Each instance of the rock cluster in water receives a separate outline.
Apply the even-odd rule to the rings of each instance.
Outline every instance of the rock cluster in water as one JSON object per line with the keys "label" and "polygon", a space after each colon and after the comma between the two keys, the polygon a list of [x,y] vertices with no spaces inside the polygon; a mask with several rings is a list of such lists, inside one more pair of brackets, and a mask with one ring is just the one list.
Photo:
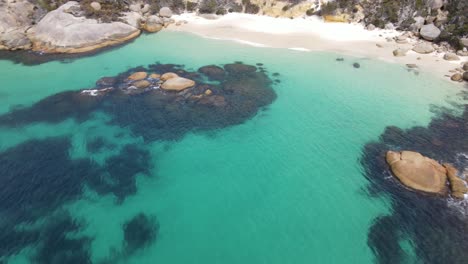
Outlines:
{"label": "rock cluster in water", "polygon": [[210,65],[200,68],[198,72],[185,71],[180,65],[153,64],[147,68],[141,67],[135,68],[114,77],[104,77],[97,81],[95,88],[78,91],[71,91],[59,93],[46,98],[29,107],[16,109],[0,117],[0,126],[20,126],[35,122],[57,123],[69,118],[73,118],[78,121],[85,121],[94,111],[102,111],[109,115],[113,122],[124,127],[130,127],[134,133],[143,136],[146,140],[167,139],[177,139],[187,132],[193,130],[202,130],[218,128],[241,123],[253,116],[262,108],[272,103],[276,96],[272,86],[272,82],[263,68],[239,63],[234,63],[221,66]]}

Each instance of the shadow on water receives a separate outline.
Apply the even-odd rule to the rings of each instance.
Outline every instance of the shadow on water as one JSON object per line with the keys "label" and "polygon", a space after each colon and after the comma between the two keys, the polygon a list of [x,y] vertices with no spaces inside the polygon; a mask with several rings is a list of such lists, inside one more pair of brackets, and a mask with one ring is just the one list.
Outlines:
{"label": "shadow on water", "polygon": [[[17,107],[0,117],[0,127],[20,127],[38,122],[58,123],[68,119],[84,122],[98,112],[103,112],[111,117],[111,123],[130,128],[136,137],[142,137],[146,140],[178,140],[191,131],[209,131],[244,122],[275,100],[276,94],[271,87],[273,83],[266,74],[254,66],[236,63],[222,67],[211,65],[200,68],[197,72],[185,71],[181,65],[157,64],[134,68],[115,77],[106,77],[97,81],[96,89],[62,92],[45,98],[29,107]],[[122,147],[120,152],[99,164],[89,158],[71,159],[71,136],[63,136],[27,141],[0,152],[0,186],[8,186],[0,191],[0,264],[27,247],[33,248],[33,252],[28,256],[33,263],[91,263],[90,245],[94,238],[76,235],[86,224],[59,210],[65,203],[82,198],[84,186],[100,195],[113,194],[118,204],[124,202],[125,198],[136,193],[136,176],[141,175],[149,176],[152,168],[150,152],[138,144],[128,144]],[[159,231],[159,223],[156,217],[140,213],[123,225],[124,243],[102,263],[124,262],[131,255],[155,242]],[[195,81],[196,86],[177,92],[162,90],[159,76],[150,74],[172,72]],[[87,142],[86,149],[90,154],[118,148],[104,137],[98,137]],[[138,82],[127,79],[131,74],[142,71],[149,74],[144,81],[144,87],[136,88]]]}
{"label": "shadow on water", "polygon": [[[448,198],[435,197],[415,192],[403,187],[391,174],[385,160],[385,154],[387,150],[411,150],[419,152],[438,161],[452,163],[460,170],[468,168],[468,105],[459,105],[460,113],[451,112],[446,109],[432,109],[438,112],[427,127],[415,127],[405,130],[392,126],[387,127],[377,142],[371,142],[364,146],[361,163],[365,171],[365,177],[369,180],[368,194],[375,197],[382,196],[390,197],[392,207],[390,215],[378,217],[369,229],[368,244],[375,254],[378,263],[414,263],[400,245],[402,241],[411,241],[418,263],[451,263],[458,264],[467,263],[468,257],[468,217],[459,211]],[[466,99],[466,90],[460,95]]]}

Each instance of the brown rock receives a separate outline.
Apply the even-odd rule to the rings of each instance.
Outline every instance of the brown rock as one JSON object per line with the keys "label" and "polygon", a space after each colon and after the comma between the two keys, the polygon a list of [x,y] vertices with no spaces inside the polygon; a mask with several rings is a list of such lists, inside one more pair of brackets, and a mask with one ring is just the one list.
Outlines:
{"label": "brown rock", "polygon": [[456,81],[458,82],[462,81],[463,77],[462,74],[458,73],[456,73],[452,75],[451,78],[452,81]]}
{"label": "brown rock", "polygon": [[126,79],[129,80],[136,81],[138,80],[142,80],[144,79],[149,75],[145,72],[137,72],[132,74]]}
{"label": "brown rock", "polygon": [[389,164],[394,175],[406,186],[415,190],[421,191],[434,194],[445,194],[446,190],[446,185],[445,185],[447,178],[445,168],[435,161],[429,158],[425,157],[419,153],[410,151],[402,151],[398,161],[399,153],[388,151],[386,157],[386,159]]}
{"label": "brown rock", "polygon": [[213,92],[209,89],[208,89],[203,93],[206,95],[211,95],[212,93]]}
{"label": "brown rock", "polygon": [[181,91],[195,85],[195,82],[192,80],[186,78],[180,77],[174,77],[165,81],[161,86],[162,89],[172,91]]}
{"label": "brown rock", "polygon": [[162,76],[161,75],[156,73],[153,73],[149,75],[149,78],[154,79],[158,79]]}
{"label": "brown rock", "polygon": [[457,176],[458,170],[450,164],[445,163],[447,164],[443,164],[443,165],[446,169],[450,185],[451,193],[452,196],[459,199],[464,199],[464,195],[468,193],[468,188],[465,181]]}
{"label": "brown rock", "polygon": [[137,81],[132,84],[134,86],[137,88],[146,88],[150,86],[152,84],[149,81],[145,80],[139,80],[141,81]]}
{"label": "brown rock", "polygon": [[180,77],[175,73],[171,72],[167,72],[169,73],[164,73],[164,74],[160,76],[160,78],[162,81],[166,81],[172,78]]}

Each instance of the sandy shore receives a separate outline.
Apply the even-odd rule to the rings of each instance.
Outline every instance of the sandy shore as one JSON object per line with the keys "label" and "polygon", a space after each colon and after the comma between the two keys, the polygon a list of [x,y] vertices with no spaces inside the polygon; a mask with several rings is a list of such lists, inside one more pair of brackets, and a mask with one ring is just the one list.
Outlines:
{"label": "sandy shore", "polygon": [[405,57],[394,57],[392,51],[398,48],[412,49],[414,41],[404,44],[399,44],[394,41],[388,43],[387,38],[403,34],[394,30],[366,30],[362,25],[339,23],[325,23],[320,19],[315,17],[292,19],[233,13],[215,19],[207,19],[191,14],[183,14],[175,17],[176,21],[184,20],[189,22],[178,26],[172,25],[167,30],[189,32],[210,38],[236,41],[244,44],[262,47],[285,48],[303,51],[330,51],[360,57],[376,58],[390,62],[404,64],[417,64],[420,70],[434,73],[449,81],[451,79],[445,75],[453,75],[449,71],[459,67],[463,61],[468,61],[468,57],[463,57],[458,61],[449,61],[443,60],[443,53],[419,54],[410,50]]}

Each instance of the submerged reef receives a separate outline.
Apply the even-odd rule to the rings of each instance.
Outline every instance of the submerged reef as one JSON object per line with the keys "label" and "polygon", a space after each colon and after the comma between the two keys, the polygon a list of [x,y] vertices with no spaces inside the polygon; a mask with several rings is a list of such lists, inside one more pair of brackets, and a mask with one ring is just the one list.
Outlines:
{"label": "submerged reef", "polygon": [[407,241],[414,247],[414,251],[419,263],[465,263],[468,258],[468,216],[464,211],[467,205],[465,201],[459,201],[444,197],[427,195],[423,193],[412,191],[404,187],[396,178],[392,177],[389,166],[385,160],[386,150],[414,150],[437,161],[453,164],[462,173],[468,166],[468,105],[462,105],[462,114],[443,111],[436,116],[427,127],[415,127],[404,130],[393,126],[387,127],[378,141],[369,143],[364,147],[361,162],[365,171],[365,175],[369,182],[368,191],[371,196],[390,197],[391,209],[390,215],[382,216],[375,220],[369,231],[368,238],[368,244],[375,254],[378,263],[413,263],[409,256],[401,246],[402,242]]}
{"label": "submerged reef", "polygon": [[146,68],[138,67],[113,77],[104,77],[96,82],[96,88],[77,91],[66,91],[47,97],[29,107],[14,109],[10,112],[0,116],[0,126],[17,127],[36,122],[58,123],[66,119],[71,118],[79,122],[89,119],[94,112],[100,111],[109,115],[114,123],[123,127],[129,127],[135,134],[140,135],[146,140],[168,140],[179,139],[188,131],[206,130],[221,128],[232,125],[239,124],[252,117],[262,108],[272,103],[277,96],[272,88],[273,83],[263,69],[240,63],[226,64],[223,68],[214,65],[202,67],[198,72],[185,71],[180,65],[166,64],[153,64]]}
{"label": "submerged reef", "polygon": [[[73,158],[73,137],[68,134],[63,136],[29,140],[0,152],[0,185],[9,187],[0,190],[0,264],[26,249],[33,249],[26,255],[32,263],[92,263],[90,245],[94,238],[79,235],[86,223],[74,218],[63,208],[67,204],[84,198],[83,189],[99,195],[113,195],[117,204],[137,192],[136,178],[140,175],[150,176],[154,166],[150,152],[143,144],[117,144],[104,136],[90,137],[85,147],[89,157]],[[16,108],[0,116],[0,127],[19,128],[37,122],[53,124],[72,119],[79,123],[94,118],[95,114],[105,114],[111,124],[130,129],[136,138],[141,137],[146,141],[179,139],[188,132],[212,130],[244,122],[275,100],[276,95],[272,87],[273,83],[263,67],[234,63],[221,66],[209,65],[201,68],[197,71],[186,71],[181,65],[167,64],[155,64],[131,69],[116,76],[100,78],[93,89],[61,92],[45,98],[28,107]],[[135,253],[155,242],[159,231],[159,223],[156,217],[140,212],[122,226],[123,240],[122,248],[112,253],[102,263],[124,262]],[[101,154],[108,151],[112,154],[99,162],[91,158],[95,154]]]}

